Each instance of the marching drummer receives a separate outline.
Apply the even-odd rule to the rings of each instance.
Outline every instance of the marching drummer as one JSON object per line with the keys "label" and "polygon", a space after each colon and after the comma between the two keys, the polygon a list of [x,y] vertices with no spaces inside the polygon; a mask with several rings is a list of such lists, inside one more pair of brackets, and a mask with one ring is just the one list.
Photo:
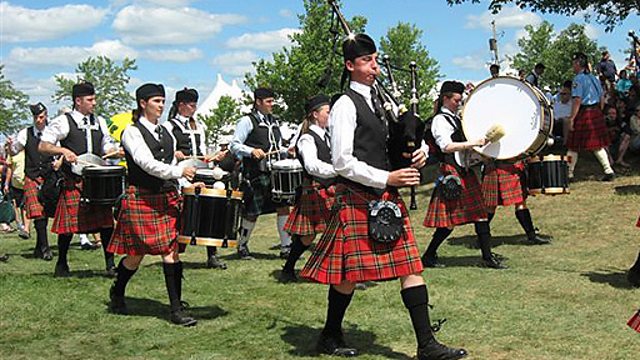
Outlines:
{"label": "marching drummer", "polygon": [[280,257],[286,259],[290,251],[290,235],[283,229],[289,214],[289,205],[282,203],[275,203],[272,199],[272,186],[269,167],[265,164],[273,159],[278,160],[282,153],[286,153],[287,149],[281,149],[282,141],[278,120],[272,115],[275,95],[271,89],[261,87],[254,90],[254,107],[252,112],[239,119],[230,146],[230,150],[235,156],[242,158],[243,170],[243,182],[241,188],[244,198],[244,205],[240,230],[240,240],[238,246],[238,254],[241,259],[248,260],[253,259],[248,246],[248,242],[259,215],[270,212],[275,208],[277,215],[277,227],[281,244]]}
{"label": "marching drummer", "polygon": [[[211,155],[207,155],[207,151],[205,125],[200,121],[195,119],[194,116],[197,106],[199,95],[196,89],[185,88],[176,92],[174,101],[169,111],[168,120],[163,124],[173,135],[176,141],[176,147],[175,156],[178,161],[182,161],[191,157],[198,157],[207,162],[219,160],[220,156]],[[207,246],[207,260],[206,264],[208,268],[215,268],[226,269],[227,265],[217,258],[217,248],[214,246]]]}
{"label": "marching drummer", "polygon": [[573,178],[579,151],[592,151],[604,170],[602,181],[613,181],[615,174],[610,164],[606,149],[610,144],[610,138],[602,110],[604,102],[603,90],[599,81],[588,69],[588,59],[584,53],[575,53],[572,61],[573,69],[576,74],[573,80],[572,89],[573,106],[571,114],[568,120],[569,128],[566,144],[568,149],[567,154],[569,158],[569,179]]}
{"label": "marching drummer", "polygon": [[330,215],[335,199],[335,179],[337,175],[331,162],[330,137],[327,128],[328,124],[330,99],[324,95],[318,95],[306,101],[305,108],[306,117],[303,121],[296,147],[297,157],[303,165],[303,185],[294,207],[285,225],[285,229],[292,237],[291,251],[282,271],[281,278],[282,282],[296,281],[295,264],[302,254],[310,245],[318,233],[323,232],[326,227],[325,223]]}
{"label": "marching drummer", "polygon": [[169,132],[158,123],[164,108],[165,93],[163,85],[147,83],[139,87],[136,91],[137,108],[133,113],[133,123],[123,131],[122,140],[129,173],[129,187],[122,201],[114,234],[109,250],[119,254],[125,254],[118,265],[116,279],[110,290],[110,310],[115,313],[124,314],[128,312],[125,301],[125,289],[128,282],[137,270],[145,255],[161,255],[165,282],[170,302],[171,314],[170,319],[175,324],[185,326],[194,326],[198,321],[185,313],[184,303],[181,301],[183,265],[178,256],[177,225],[180,208],[180,197],[177,180],[182,177],[192,180],[196,170],[194,167],[176,167],[175,143]]}
{"label": "marching drummer", "polygon": [[462,94],[465,89],[464,84],[456,81],[446,81],[441,85],[438,112],[432,122],[431,132],[437,146],[437,156],[440,161],[440,175],[436,188],[433,192],[427,213],[423,223],[425,227],[436,228],[431,241],[422,257],[424,267],[441,267],[445,266],[438,261],[437,250],[450,234],[455,226],[474,223],[475,229],[481,249],[483,262],[485,266],[496,269],[506,268],[491,251],[491,236],[487,212],[484,208],[480,185],[473,170],[465,166],[471,149],[476,146],[483,146],[486,142],[485,138],[471,140],[467,140],[462,131],[461,120],[456,114],[462,99]]}
{"label": "marching drummer", "polygon": [[63,176],[65,180],[61,190],[51,230],[58,235],[58,260],[55,267],[54,277],[70,277],[67,255],[73,234],[90,233],[100,232],[101,236],[106,266],[106,276],[115,276],[114,254],[107,250],[113,230],[113,219],[111,205],[81,204],[80,199],[83,182],[81,177],[72,173],[70,164],[78,163],[78,156],[85,154],[91,154],[99,156],[109,153],[119,153],[110,135],[105,120],[101,117],[94,114],[96,99],[94,87],[90,82],[82,82],[74,85],[72,89],[73,111],[54,118],[45,128],[42,134],[38,150],[47,155],[63,155],[65,162],[62,167]]}

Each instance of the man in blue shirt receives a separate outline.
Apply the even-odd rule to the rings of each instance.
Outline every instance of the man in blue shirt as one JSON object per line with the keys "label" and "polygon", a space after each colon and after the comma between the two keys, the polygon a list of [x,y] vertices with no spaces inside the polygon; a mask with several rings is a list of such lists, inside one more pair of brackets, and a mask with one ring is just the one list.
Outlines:
{"label": "man in blue shirt", "polygon": [[605,149],[610,145],[610,141],[602,109],[604,103],[603,92],[600,82],[595,76],[588,71],[588,63],[587,56],[582,53],[576,53],[573,58],[572,65],[576,74],[572,84],[572,96],[573,100],[572,111],[568,120],[569,132],[566,144],[568,150],[567,154],[569,158],[569,179],[572,179],[580,151],[592,151],[602,166],[605,174],[601,181],[612,181],[615,175],[609,161],[608,155]]}

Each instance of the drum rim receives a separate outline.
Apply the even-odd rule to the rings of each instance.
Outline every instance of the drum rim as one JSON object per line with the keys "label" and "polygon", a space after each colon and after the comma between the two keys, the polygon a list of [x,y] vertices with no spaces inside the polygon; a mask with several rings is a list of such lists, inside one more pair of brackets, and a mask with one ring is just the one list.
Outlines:
{"label": "drum rim", "polygon": [[549,161],[567,161],[566,157],[568,156],[564,155],[561,155],[550,154],[542,156],[542,162]]}
{"label": "drum rim", "polygon": [[[502,76],[490,77],[478,83],[465,100],[465,105],[462,107],[460,119],[461,121],[463,134],[467,137],[466,123],[464,119],[465,118],[464,114],[470,99],[478,89],[486,83],[502,79],[516,80],[532,90],[533,94],[540,100],[542,100],[547,103],[550,114],[550,128],[553,129],[553,109],[544,95],[541,91],[532,85],[516,77],[507,75],[500,75]],[[534,155],[540,152],[545,146],[536,146],[534,153],[527,153],[529,149],[514,157],[496,157],[497,160],[502,160],[521,159],[521,158]],[[472,147],[473,151],[486,158],[493,158],[480,151],[478,147]],[[539,124],[544,125],[544,117],[545,111],[540,111]],[[531,143],[531,147],[538,142],[543,133],[539,131],[535,141]]]}
{"label": "drum rim", "polygon": [[[220,198],[227,198],[227,194],[228,190],[224,189],[216,189],[201,187],[199,196],[211,197]],[[195,196],[195,187],[186,187],[182,189],[183,195]],[[231,190],[231,199],[242,200],[243,194],[242,192],[235,190]]]}
{"label": "drum rim", "polygon": [[[284,160],[279,160],[271,163],[271,169],[276,171],[280,170],[302,170],[303,168],[302,164],[301,163],[298,159],[282,159]],[[285,162],[288,163],[295,164],[295,166],[283,165],[285,166],[278,166],[277,164],[281,162]]]}
{"label": "drum rim", "polygon": [[82,169],[83,173],[83,176],[86,171],[92,172],[93,171],[97,171],[114,170],[118,172],[126,172],[126,167],[119,165],[88,165],[90,166],[86,166]]}
{"label": "drum rim", "polygon": [[[195,236],[196,246],[222,246],[225,240],[220,238],[215,238]],[[178,235],[178,242],[184,244],[191,244],[192,237],[188,235]],[[226,239],[227,247],[237,247],[238,240]],[[207,242],[214,242],[217,244],[210,244]],[[205,242],[199,245],[198,242]]]}

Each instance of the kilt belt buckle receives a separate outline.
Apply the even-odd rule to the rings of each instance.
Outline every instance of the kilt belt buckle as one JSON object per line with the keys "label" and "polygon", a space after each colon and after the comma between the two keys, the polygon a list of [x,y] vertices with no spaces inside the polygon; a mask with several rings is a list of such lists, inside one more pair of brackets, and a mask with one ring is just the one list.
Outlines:
{"label": "kilt belt buckle", "polygon": [[403,222],[401,210],[395,202],[384,200],[371,200],[368,205],[369,210],[368,215],[368,229],[369,237],[375,241],[381,243],[391,243],[397,241],[403,233]]}

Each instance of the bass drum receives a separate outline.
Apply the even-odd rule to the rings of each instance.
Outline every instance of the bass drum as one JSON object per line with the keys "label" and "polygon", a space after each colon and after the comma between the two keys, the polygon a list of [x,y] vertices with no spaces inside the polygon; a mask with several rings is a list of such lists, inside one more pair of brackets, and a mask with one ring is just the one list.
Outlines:
{"label": "bass drum", "polygon": [[502,76],[486,80],[478,85],[467,98],[462,113],[462,119],[463,131],[467,139],[472,140],[483,138],[489,129],[495,125],[501,125],[504,130],[504,136],[496,142],[474,149],[482,155],[491,158],[503,160],[510,159],[522,159],[539,153],[547,144],[552,135],[553,123],[553,114],[552,107],[542,92],[534,86],[513,77]]}

